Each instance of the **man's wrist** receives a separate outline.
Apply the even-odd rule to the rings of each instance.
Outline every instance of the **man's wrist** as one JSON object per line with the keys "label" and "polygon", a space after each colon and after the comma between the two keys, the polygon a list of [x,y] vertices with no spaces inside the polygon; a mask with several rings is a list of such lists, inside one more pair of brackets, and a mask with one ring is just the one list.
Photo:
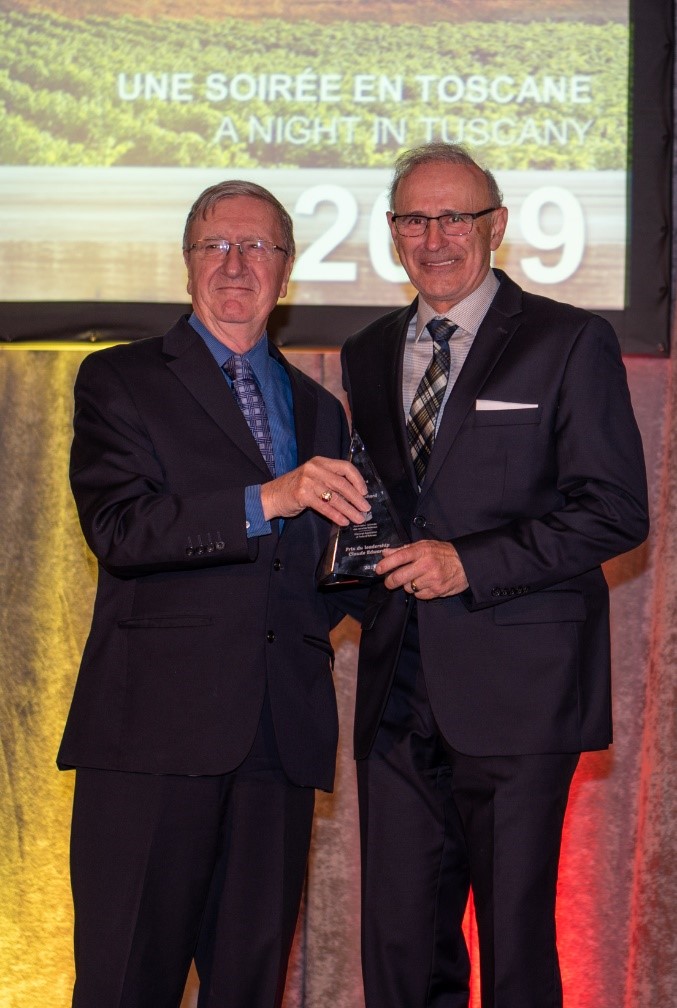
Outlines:
{"label": "man's wrist", "polygon": [[271,530],[271,525],[264,517],[261,499],[261,484],[248,486],[245,489],[245,513],[247,538],[270,534]]}

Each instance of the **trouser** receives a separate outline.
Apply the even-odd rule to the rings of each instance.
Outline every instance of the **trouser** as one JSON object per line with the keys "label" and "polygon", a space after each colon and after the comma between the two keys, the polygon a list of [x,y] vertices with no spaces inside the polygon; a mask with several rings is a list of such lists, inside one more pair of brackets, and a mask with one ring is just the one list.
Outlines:
{"label": "trouser", "polygon": [[417,651],[405,649],[370,757],[357,762],[362,856],[362,949],[366,1008],[466,1008],[469,1003],[469,958],[461,927],[470,887],[473,893],[479,940],[482,1008],[562,1008],[562,991],[555,936],[555,897],[562,828],[570,784],[579,754],[561,754],[471,757],[458,753],[441,737],[430,707]]}
{"label": "trouser", "polygon": [[278,1008],[282,1000],[288,959],[302,893],[314,805],[314,790],[289,783],[280,765],[267,704],[255,742],[245,762],[233,772],[210,778],[77,769],[71,843],[71,870],[75,912],[75,965],[74,1008],[179,1008],[191,961],[194,955],[200,976],[199,1008]]}

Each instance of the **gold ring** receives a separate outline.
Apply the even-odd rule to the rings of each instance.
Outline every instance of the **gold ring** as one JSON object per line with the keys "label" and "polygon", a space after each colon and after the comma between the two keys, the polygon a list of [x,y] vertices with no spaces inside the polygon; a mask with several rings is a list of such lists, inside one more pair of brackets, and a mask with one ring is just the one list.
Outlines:
{"label": "gold ring", "polygon": [[411,589],[414,594],[420,590],[415,581],[413,579],[411,582]]}
{"label": "gold ring", "polygon": [[332,500],[333,496],[332,492],[329,490],[325,490],[320,496],[324,502],[328,503]]}

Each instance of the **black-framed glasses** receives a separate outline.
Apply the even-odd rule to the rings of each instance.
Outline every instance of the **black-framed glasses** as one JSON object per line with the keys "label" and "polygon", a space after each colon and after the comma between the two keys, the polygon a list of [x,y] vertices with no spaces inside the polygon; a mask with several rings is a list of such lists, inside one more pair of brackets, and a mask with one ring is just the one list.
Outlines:
{"label": "black-framed glasses", "polygon": [[193,252],[201,258],[212,258],[226,256],[232,247],[237,248],[240,254],[245,260],[254,261],[267,261],[272,259],[277,250],[287,257],[290,253],[284,248],[264,239],[247,239],[240,242],[233,242],[223,238],[210,238],[197,241],[188,246],[186,251]]}
{"label": "black-framed glasses", "polygon": [[422,236],[426,231],[430,221],[437,220],[444,234],[450,236],[460,236],[470,233],[475,220],[498,209],[498,207],[491,207],[480,211],[463,213],[452,211],[435,216],[428,216],[421,214],[392,214],[391,219],[394,223],[397,231],[401,236],[414,237]]}

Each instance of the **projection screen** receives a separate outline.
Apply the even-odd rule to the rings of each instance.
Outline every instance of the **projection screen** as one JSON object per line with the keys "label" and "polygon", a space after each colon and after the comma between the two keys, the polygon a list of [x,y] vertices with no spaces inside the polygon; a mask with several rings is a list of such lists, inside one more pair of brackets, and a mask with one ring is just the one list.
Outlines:
{"label": "projection screen", "polygon": [[[510,211],[507,236],[494,261],[527,289],[602,312],[613,320],[626,351],[667,353],[667,241],[663,230],[670,200],[660,157],[643,141],[644,169],[633,162],[633,142],[647,125],[633,104],[638,37],[645,33],[626,0],[594,5],[576,0],[494,0],[407,2],[300,0],[293,4],[170,0],[52,0],[6,0],[2,4],[4,70],[0,74],[0,97],[5,107],[0,126],[0,299],[5,302],[6,339],[51,335],[142,337],[187,300],[179,237],[188,208],[202,188],[227,177],[248,178],[271,188],[293,215],[299,251],[290,288],[293,340],[341,343],[351,324],[408,301],[414,295],[390,242],[385,220],[386,194],[394,159],[401,150],[431,140],[461,142],[495,172]],[[638,211],[644,175],[658,172],[650,216]],[[631,315],[651,296],[652,334],[646,337],[647,305],[637,326]],[[656,114],[664,113],[644,86],[641,93]],[[659,60],[650,87],[661,88]],[[653,33],[661,3],[654,6]]]}

